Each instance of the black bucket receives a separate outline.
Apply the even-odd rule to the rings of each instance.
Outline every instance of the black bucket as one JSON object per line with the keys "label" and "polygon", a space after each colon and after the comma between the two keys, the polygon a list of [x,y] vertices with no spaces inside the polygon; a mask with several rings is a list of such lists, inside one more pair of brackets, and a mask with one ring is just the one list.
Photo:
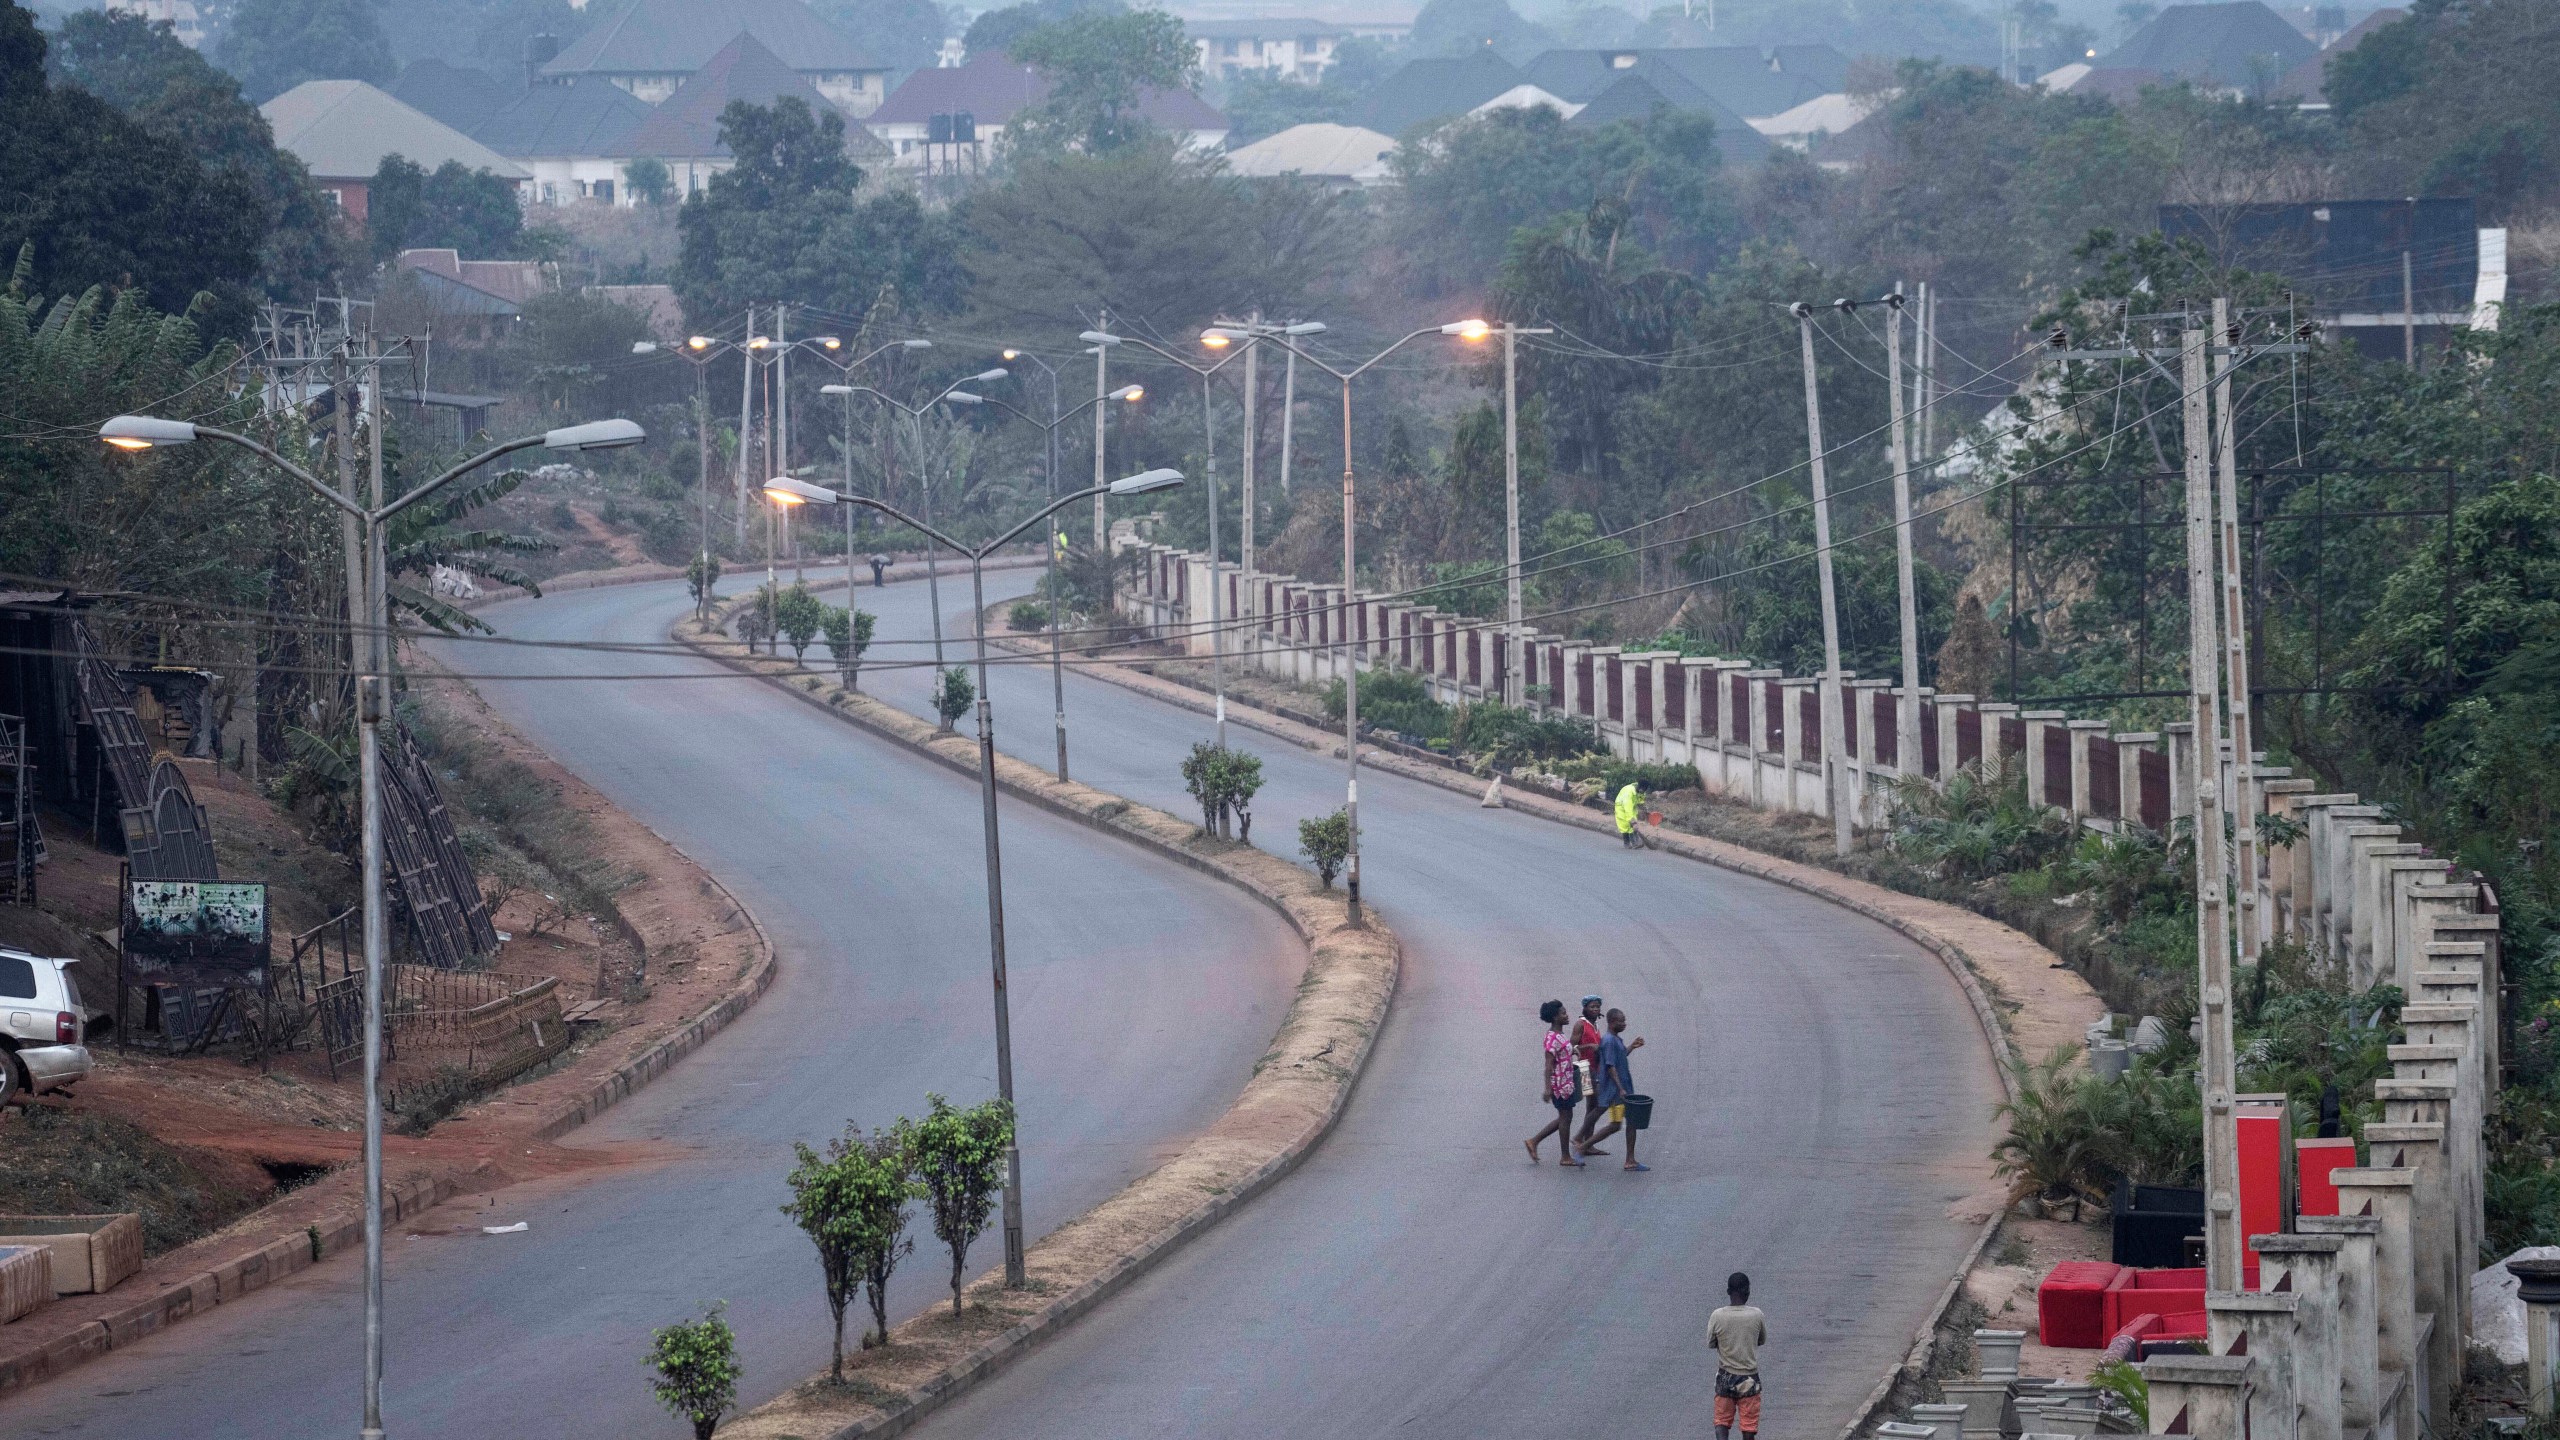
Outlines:
{"label": "black bucket", "polygon": [[1649,1130],[1653,1102],[1651,1096],[1628,1094],[1623,1097],[1626,1127],[1631,1130]]}

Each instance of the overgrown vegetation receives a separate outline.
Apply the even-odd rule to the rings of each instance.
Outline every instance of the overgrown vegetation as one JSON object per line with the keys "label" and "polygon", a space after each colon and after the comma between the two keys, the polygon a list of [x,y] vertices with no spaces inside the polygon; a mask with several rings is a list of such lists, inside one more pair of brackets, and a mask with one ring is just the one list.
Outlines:
{"label": "overgrown vegetation", "polygon": [[0,1214],[69,1214],[133,1211],[141,1217],[146,1255],[157,1255],[216,1230],[257,1205],[264,1196],[241,1177],[226,1176],[224,1165],[203,1162],[159,1140],[128,1121],[91,1110],[31,1104],[0,1117],[7,1162],[0,1165]]}

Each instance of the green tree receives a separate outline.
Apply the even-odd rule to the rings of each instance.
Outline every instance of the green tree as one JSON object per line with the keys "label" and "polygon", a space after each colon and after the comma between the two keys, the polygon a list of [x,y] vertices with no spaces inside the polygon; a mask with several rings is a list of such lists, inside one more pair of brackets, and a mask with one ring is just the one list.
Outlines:
{"label": "green tree", "polygon": [[1338,808],[1326,816],[1299,821],[1300,850],[1316,870],[1323,888],[1329,890],[1348,857],[1351,841],[1351,826],[1347,808]]}
{"label": "green tree", "polygon": [[908,72],[936,67],[942,43],[950,31],[950,22],[935,0],[821,0],[812,6],[820,16],[860,42],[878,62],[898,72]]}
{"label": "green tree", "polygon": [[525,233],[513,183],[485,170],[471,170],[449,159],[431,173],[397,153],[385,156],[368,192],[367,228],[376,261],[387,261],[404,248],[448,247],[474,258],[512,257],[521,248]]}
{"label": "green tree", "polygon": [[268,122],[242,94],[238,83],[177,39],[168,24],[121,11],[83,10],[65,15],[48,52],[48,71],[57,82],[77,86],[119,108],[154,134],[187,147],[209,172],[234,174],[258,193],[265,232],[258,251],[258,282],[270,300],[301,300],[331,284],[355,260],[334,207],[317,191],[300,159],[276,148]]}
{"label": "green tree", "polygon": [[1263,783],[1261,759],[1251,753],[1200,741],[1182,762],[1180,769],[1187,790],[1202,807],[1204,832],[1219,838],[1234,838],[1249,843],[1251,801]]}
{"label": "green tree", "polygon": [[1051,86],[1048,98],[1017,119],[1010,136],[1022,144],[1079,147],[1097,153],[1125,146],[1153,128],[1138,110],[1148,92],[1191,89],[1197,78],[1196,51],[1178,18],[1157,9],[1112,12],[1088,9],[1014,38],[1006,48],[1013,59],[1036,69]]}
{"label": "green tree", "polygon": [[1024,3],[981,11],[963,33],[963,44],[970,55],[1009,53],[1015,41],[1033,31],[1083,13],[1118,14],[1127,8],[1120,0],[1028,0]]}
{"label": "green tree", "polygon": [[623,166],[623,179],[626,189],[641,202],[653,208],[665,206],[676,198],[675,182],[664,161],[653,157],[642,157],[628,162]]}
{"label": "green tree", "polygon": [[[550,552],[558,546],[539,536],[468,526],[464,522],[474,513],[515,492],[528,476],[512,469],[473,483],[466,481],[394,518],[387,527],[385,558],[390,578],[386,590],[394,618],[410,617],[443,634],[494,633],[491,625],[434,593],[431,581],[436,569],[448,568],[540,596],[540,584],[508,558]],[[399,474],[409,468],[391,459],[392,473]]]}
{"label": "green tree", "polygon": [[645,1362],[655,1375],[650,1388],[662,1407],[691,1426],[696,1440],[711,1440],[721,1419],[734,1407],[738,1379],[742,1371],[735,1357],[735,1334],[722,1316],[724,1302],[714,1306],[698,1321],[682,1322],[654,1331]]}
{"label": "green tree", "polygon": [[931,1213],[935,1232],[951,1252],[950,1287],[954,1317],[961,1315],[967,1251],[988,1224],[1005,1182],[1006,1156],[1014,1141],[1014,1117],[1010,1103],[997,1098],[966,1109],[953,1108],[940,1094],[928,1094],[930,1113],[923,1121],[899,1120],[896,1130]]}
{"label": "green tree", "polygon": [[242,334],[249,318],[248,281],[256,274],[266,212],[252,186],[237,173],[208,172],[184,143],[166,138],[81,89],[47,85],[44,68],[48,45],[28,10],[0,3],[0,169],[9,198],[0,207],[0,258],[26,261],[18,286],[21,296],[60,296],[98,285],[141,286],[153,309],[170,314],[188,312],[206,295],[198,315],[214,334]]}
{"label": "green tree", "polygon": [[787,1176],[794,1198],[781,1209],[811,1238],[820,1255],[826,1297],[833,1323],[830,1378],[842,1381],[843,1314],[859,1292],[867,1288],[875,1331],[860,1338],[863,1348],[887,1344],[886,1289],[897,1262],[913,1249],[906,1233],[909,1202],[918,1196],[906,1153],[895,1133],[876,1133],[866,1138],[850,1124],[845,1135],[830,1142],[824,1154],[795,1141],[796,1168]]}
{"label": "green tree", "polygon": [[858,688],[858,675],[863,656],[872,643],[876,625],[876,617],[869,612],[841,607],[828,607],[824,621],[826,641],[848,689]]}
{"label": "green tree", "polygon": [[935,704],[941,730],[950,731],[960,717],[968,712],[976,697],[974,687],[966,668],[952,666],[940,672],[935,693]]}
{"label": "green tree", "polygon": [[689,591],[695,602],[698,619],[707,617],[709,603],[715,593],[721,572],[721,563],[716,555],[698,554],[687,564],[685,575]]}
{"label": "green tree", "polygon": [[775,604],[775,625],[781,636],[793,646],[796,662],[805,663],[805,652],[825,627],[826,608],[804,584],[796,583],[781,594]]}
{"label": "green tree", "polygon": [[910,319],[950,313],[960,304],[967,284],[949,217],[929,212],[905,189],[859,200],[860,170],[846,155],[844,118],[831,108],[817,113],[797,98],[785,96],[766,107],[735,101],[720,118],[721,135],[737,162],[685,202],[679,213],[681,251],[674,284],[690,315],[725,317],[781,294],[845,316],[868,316],[892,294]]}
{"label": "green tree", "polygon": [[386,85],[397,69],[373,5],[366,0],[238,0],[216,49],[216,61],[239,80],[251,99],[260,104],[308,80],[351,79]]}

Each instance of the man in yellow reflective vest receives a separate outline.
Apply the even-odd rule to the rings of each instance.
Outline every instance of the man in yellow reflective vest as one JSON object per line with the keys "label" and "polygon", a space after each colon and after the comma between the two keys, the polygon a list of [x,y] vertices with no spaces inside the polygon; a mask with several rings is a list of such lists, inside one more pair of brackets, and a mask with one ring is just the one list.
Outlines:
{"label": "man in yellow reflective vest", "polygon": [[1628,848],[1640,848],[1643,843],[1636,830],[1641,802],[1641,794],[1636,784],[1629,781],[1615,796],[1615,818],[1622,845]]}

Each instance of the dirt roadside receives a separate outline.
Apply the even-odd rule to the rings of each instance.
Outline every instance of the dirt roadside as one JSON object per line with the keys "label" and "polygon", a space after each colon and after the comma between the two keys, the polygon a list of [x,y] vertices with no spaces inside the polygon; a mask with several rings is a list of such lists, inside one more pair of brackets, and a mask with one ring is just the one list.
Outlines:
{"label": "dirt roadside", "polygon": [[[1401,947],[1374,910],[1362,928],[1347,924],[1343,899],[1294,863],[1244,845],[1204,839],[1190,822],[1084,785],[1060,782],[1036,768],[999,755],[997,780],[1011,794],[1237,884],[1278,910],[1308,944],[1310,961],[1289,1013],[1238,1099],[1220,1119],[1170,1161],[1029,1248],[1027,1289],[1006,1291],[996,1270],[968,1286],[962,1315],[940,1306],[893,1329],[888,1346],[848,1356],[842,1385],[820,1376],[722,1426],[720,1434],[748,1440],[863,1440],[899,1433],[1095,1305],[1285,1174],[1329,1132],[1362,1071],[1397,984]],[[977,774],[976,744],[785,661],[755,655],[720,633],[686,621],[675,637],[855,724],[968,774]]]}
{"label": "dirt roadside", "polygon": [[[2033,937],[1963,908],[1904,894],[1839,873],[1696,835],[1648,826],[1647,839],[1659,849],[1817,895],[1891,927],[1935,955],[1968,1000],[2005,1093],[2016,1096],[2013,1060],[2084,1040],[2087,1025],[2104,1016],[2105,1006],[2085,980]],[[1980,1289],[1996,1239],[2009,1224],[2006,1186],[1994,1172],[1989,1150],[1994,1133],[1987,1115],[1978,1188],[1948,1208],[1948,1218],[1979,1227],[1965,1261],[1949,1277],[1903,1359],[1878,1381],[1858,1415],[1840,1432],[1843,1440],[1859,1435],[1916,1394],[1940,1359],[1941,1323],[1969,1283]],[[1318,753],[1342,755],[1342,736],[1239,699],[1231,682],[1227,702],[1228,720]],[[1362,765],[1483,798],[1491,782],[1452,766],[1386,750],[1363,742]],[[1087,675],[1204,715],[1214,710],[1213,697],[1194,685],[1129,665],[1097,665]],[[1614,833],[1614,822],[1601,812],[1563,799],[1505,785],[1494,796],[1500,805],[1598,833]],[[1019,654],[1046,654],[1045,645],[1000,629],[991,632],[995,644]],[[2014,1286],[1994,1287],[2005,1301]],[[989,613],[1000,624],[1001,606]]]}
{"label": "dirt roadside", "polygon": [[[390,1224],[406,1223],[455,1194],[483,1194],[519,1180],[639,1159],[610,1150],[551,1143],[656,1077],[743,1012],[772,980],[776,962],[770,943],[745,909],[705,871],[503,724],[476,694],[458,685],[450,709],[488,743],[523,766],[587,818],[608,862],[639,878],[620,900],[621,910],[650,960],[651,986],[640,1002],[609,1001],[592,1036],[554,1065],[464,1109],[423,1137],[388,1134],[385,1143],[385,1212]],[[244,1124],[235,1107],[163,1099],[153,1129],[205,1149],[240,1151],[329,1169],[326,1174],[207,1236],[157,1257],[108,1295],[64,1297],[0,1331],[0,1396],[59,1375],[90,1359],[357,1246],[363,1229],[359,1133],[310,1123]],[[438,668],[421,660],[414,673],[433,677]]]}

